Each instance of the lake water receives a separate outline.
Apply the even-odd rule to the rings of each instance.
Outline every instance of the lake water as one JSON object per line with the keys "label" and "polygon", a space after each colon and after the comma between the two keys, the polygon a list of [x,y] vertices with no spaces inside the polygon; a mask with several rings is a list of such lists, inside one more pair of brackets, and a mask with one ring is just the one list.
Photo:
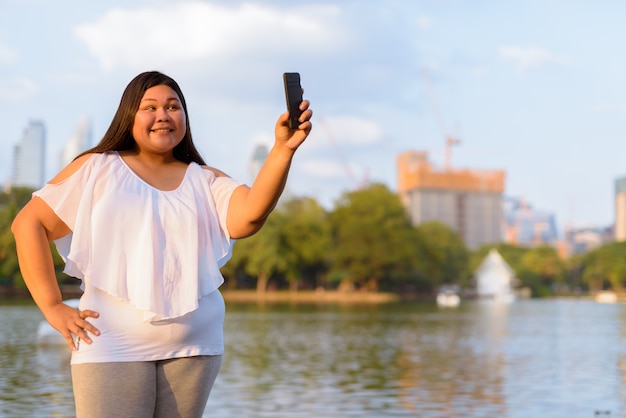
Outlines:
{"label": "lake water", "polygon": [[[227,343],[223,366],[207,405],[205,417],[423,417],[613,418],[626,416],[626,304],[600,304],[586,300],[522,300],[507,306],[465,301],[460,307],[443,309],[429,303],[399,303],[380,305],[287,305],[227,304],[225,331]],[[0,306],[0,417],[73,417],[73,404],[68,365],[69,349],[36,346],[36,330],[42,314],[33,306]]]}

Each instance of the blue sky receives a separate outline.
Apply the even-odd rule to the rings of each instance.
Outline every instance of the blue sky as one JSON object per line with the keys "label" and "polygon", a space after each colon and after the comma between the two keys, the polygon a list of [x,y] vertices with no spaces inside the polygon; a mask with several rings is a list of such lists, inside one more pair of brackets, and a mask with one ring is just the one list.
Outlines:
{"label": "blue sky", "polygon": [[365,180],[382,182],[396,190],[395,155],[406,150],[427,150],[434,165],[443,166],[446,133],[462,139],[453,149],[451,163],[456,168],[507,170],[506,195],[522,198],[537,209],[555,213],[558,225],[607,225],[613,222],[613,182],[626,174],[624,159],[626,128],[626,57],[624,52],[626,3],[616,0],[515,0],[504,2],[494,0],[320,1],[117,1],[96,2],[27,0],[0,0],[0,115],[3,131],[0,143],[0,181],[10,177],[12,149],[30,119],[43,119],[48,129],[48,170],[51,177],[58,169],[59,154],[82,117],[90,117],[96,142],[107,128],[126,83],[141,71],[156,69],[176,78],[185,93],[195,142],[208,163],[248,183],[248,161],[256,144],[271,145],[275,120],[284,108],[281,74],[285,71],[300,71],[305,94],[314,108],[314,130],[295,158],[288,186],[290,193],[314,197],[330,208],[343,191],[355,189]]}

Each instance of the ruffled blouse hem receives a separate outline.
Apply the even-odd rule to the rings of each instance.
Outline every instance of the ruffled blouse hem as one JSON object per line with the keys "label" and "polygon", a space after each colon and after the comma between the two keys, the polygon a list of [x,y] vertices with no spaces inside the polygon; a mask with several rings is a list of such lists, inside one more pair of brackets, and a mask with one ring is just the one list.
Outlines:
{"label": "ruffled blouse hem", "polygon": [[228,233],[226,221],[230,196],[241,183],[227,177],[218,177],[194,163],[190,164],[179,187],[172,191],[161,191],[146,183],[129,168],[116,151],[93,155],[74,173],[59,183],[49,184],[33,194],[44,200],[63,222],[67,224],[72,233],[55,241],[59,253],[66,264],[64,272],[85,282],[144,311],[145,321],[157,321],[177,318],[197,309],[199,299],[218,289],[224,281],[220,269],[230,257],[233,243]]}

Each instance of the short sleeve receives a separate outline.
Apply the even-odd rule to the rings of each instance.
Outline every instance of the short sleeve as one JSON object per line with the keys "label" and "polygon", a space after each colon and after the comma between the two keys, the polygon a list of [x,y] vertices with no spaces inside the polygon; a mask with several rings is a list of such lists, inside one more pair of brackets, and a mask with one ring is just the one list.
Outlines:
{"label": "short sleeve", "polygon": [[75,172],[68,177],[57,183],[48,183],[42,188],[34,192],[33,195],[42,199],[69,228],[73,231],[76,222],[76,218],[86,185],[89,179],[93,164],[93,155]]}
{"label": "short sleeve", "polygon": [[227,226],[227,216],[230,199],[235,189],[244,184],[227,176],[220,177],[216,177],[212,171],[204,170],[209,177],[210,183],[210,190],[213,197],[218,215],[221,229],[230,236]]}

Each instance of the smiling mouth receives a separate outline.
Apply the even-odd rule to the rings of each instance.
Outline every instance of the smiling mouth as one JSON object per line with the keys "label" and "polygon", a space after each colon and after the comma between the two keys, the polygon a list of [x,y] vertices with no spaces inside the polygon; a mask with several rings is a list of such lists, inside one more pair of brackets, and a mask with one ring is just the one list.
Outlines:
{"label": "smiling mouth", "polygon": [[160,129],[155,129],[151,130],[151,132],[158,133],[168,133],[172,131],[171,129],[166,128],[162,128]]}

